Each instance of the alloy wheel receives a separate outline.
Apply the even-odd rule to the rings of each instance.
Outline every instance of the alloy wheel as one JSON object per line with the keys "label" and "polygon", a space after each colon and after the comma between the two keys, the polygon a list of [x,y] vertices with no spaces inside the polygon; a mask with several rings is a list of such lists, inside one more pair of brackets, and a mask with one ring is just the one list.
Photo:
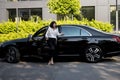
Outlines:
{"label": "alloy wheel", "polygon": [[7,49],[6,58],[7,62],[11,63],[16,62],[18,62],[20,56],[18,50],[14,47],[10,47]]}
{"label": "alloy wheel", "polygon": [[86,51],[86,55],[85,53],[87,61],[92,62],[98,62],[101,58],[102,51],[100,47],[96,46],[91,46],[87,48]]}

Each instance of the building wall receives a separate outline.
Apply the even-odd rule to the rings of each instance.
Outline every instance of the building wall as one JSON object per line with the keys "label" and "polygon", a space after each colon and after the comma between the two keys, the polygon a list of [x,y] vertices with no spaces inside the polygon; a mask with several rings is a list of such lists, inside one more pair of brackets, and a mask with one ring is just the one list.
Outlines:
{"label": "building wall", "polygon": [[[84,6],[95,6],[95,19],[101,21],[106,22],[110,22],[110,6],[112,5],[116,5],[116,0],[81,0],[81,5]],[[118,0],[118,4],[120,5],[120,0]]]}
{"label": "building wall", "polygon": [[8,1],[0,0],[0,14],[1,12],[0,17],[0,22],[3,21],[9,20],[8,19],[8,14],[7,9],[20,8],[42,8],[42,12],[43,20],[48,20],[53,19],[51,20],[56,20],[56,15],[49,13],[49,10],[46,4],[47,4],[47,0],[35,1],[24,1],[12,2]]}
{"label": "building wall", "polygon": [[[47,0],[35,1],[27,1],[11,2],[9,0],[9,2],[6,0],[0,0],[0,22],[3,21],[7,20],[8,18],[8,14],[7,9],[16,8],[42,8],[43,13],[42,11],[43,20],[48,20],[50,19],[55,20],[57,19],[56,15],[49,13],[49,8],[48,10],[46,3],[47,5]],[[84,6],[95,6],[95,19],[100,21],[109,22],[110,22],[110,5],[115,5],[115,3],[116,5],[115,0],[81,0],[81,5]],[[118,0],[118,1],[120,5],[120,0]]]}
{"label": "building wall", "polygon": [[0,0],[0,22],[3,21],[7,20],[8,17],[6,9],[4,4],[6,3],[2,1],[4,0]]}

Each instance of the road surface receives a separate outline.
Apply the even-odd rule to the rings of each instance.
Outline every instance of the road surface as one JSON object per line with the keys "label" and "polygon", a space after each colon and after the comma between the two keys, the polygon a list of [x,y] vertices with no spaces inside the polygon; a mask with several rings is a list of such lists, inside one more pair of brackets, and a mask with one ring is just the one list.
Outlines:
{"label": "road surface", "polygon": [[98,63],[88,63],[75,60],[65,61],[61,57],[58,61],[57,60],[55,65],[47,65],[47,62],[37,61],[22,61],[18,63],[14,64],[12,64],[2,61],[0,61],[0,80],[120,80],[120,55],[119,57],[115,57],[107,59],[105,59],[102,61]]}

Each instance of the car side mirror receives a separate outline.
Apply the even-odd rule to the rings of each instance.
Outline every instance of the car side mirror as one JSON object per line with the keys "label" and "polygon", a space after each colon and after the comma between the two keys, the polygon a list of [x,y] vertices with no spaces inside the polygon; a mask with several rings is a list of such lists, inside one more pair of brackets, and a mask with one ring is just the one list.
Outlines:
{"label": "car side mirror", "polygon": [[40,37],[36,36],[38,37],[32,37],[32,40],[37,41],[39,41],[43,39],[45,37]]}

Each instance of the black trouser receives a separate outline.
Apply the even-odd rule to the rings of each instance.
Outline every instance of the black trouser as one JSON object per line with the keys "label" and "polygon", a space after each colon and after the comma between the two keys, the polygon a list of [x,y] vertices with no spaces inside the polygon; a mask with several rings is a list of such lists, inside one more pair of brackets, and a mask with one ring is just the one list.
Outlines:
{"label": "black trouser", "polygon": [[49,56],[50,58],[55,57],[56,53],[56,50],[57,42],[55,38],[49,38],[47,42],[48,42],[48,45],[50,48]]}

